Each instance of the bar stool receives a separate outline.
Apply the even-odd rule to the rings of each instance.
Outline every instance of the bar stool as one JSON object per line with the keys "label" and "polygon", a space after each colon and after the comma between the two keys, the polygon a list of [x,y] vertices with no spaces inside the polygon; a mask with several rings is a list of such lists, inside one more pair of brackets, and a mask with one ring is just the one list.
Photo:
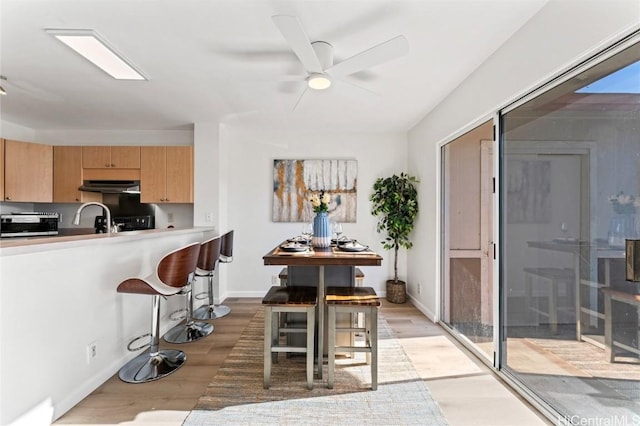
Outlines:
{"label": "bar stool", "polygon": [[217,296],[218,291],[217,286],[214,290],[214,285],[213,278],[217,262],[218,262],[220,257],[222,244],[222,237],[215,237],[203,242],[201,248],[196,271],[196,277],[206,277],[208,281],[208,291],[202,294],[206,293],[208,298],[208,304],[199,307],[194,313],[194,318],[207,320],[219,318],[225,316],[230,312],[230,308],[224,305],[215,305],[214,301]]}
{"label": "bar stool", "polygon": [[178,294],[182,288],[188,284],[195,269],[200,248],[200,243],[193,243],[169,253],[162,258],[158,264],[155,272],[144,278],[130,278],[123,281],[117,286],[117,291],[121,293],[144,294],[152,296],[152,318],[151,325],[149,351],[141,354],[131,360],[120,369],[119,374],[120,379],[129,383],[143,383],[159,379],[172,373],[183,365],[186,360],[186,355],[183,351],[168,349],[159,350],[160,298],[166,296]]}
{"label": "bar stool", "polygon": [[[264,374],[263,385],[264,389],[269,389],[272,362],[277,362],[278,353],[306,353],[306,366],[307,388],[313,389],[315,326],[315,309],[317,305],[317,291],[314,287],[294,286],[272,286],[262,300],[264,307]],[[280,314],[298,312],[306,313],[306,328],[289,326],[281,327],[279,318]],[[280,333],[306,333],[306,346],[296,346],[280,345]]]}
{"label": "bar stool", "polygon": [[186,296],[185,323],[177,325],[165,333],[164,340],[170,343],[187,343],[196,341],[209,335],[213,332],[214,326],[211,324],[203,322],[195,322],[193,314],[193,299],[192,295],[193,281],[190,281],[186,286],[182,288],[178,294]]}
{"label": "bar stool", "polygon": [[[210,309],[213,304],[213,268],[209,280],[211,284],[209,288],[209,306],[199,308],[196,312],[197,312],[196,318],[201,319],[212,319],[222,317],[230,313],[231,308],[223,304],[215,305],[213,310]],[[220,238],[220,250],[218,258],[216,260],[220,263],[231,263],[233,260],[233,238],[234,232],[233,230],[223,234]],[[211,315],[215,310],[215,317],[211,318],[206,317],[206,315]]]}
{"label": "bar stool", "polygon": [[[328,388],[332,389],[334,381],[335,359],[336,353],[344,353],[363,352],[367,353],[367,362],[371,367],[371,390],[377,390],[378,338],[378,330],[377,326],[378,310],[381,303],[373,288],[369,287],[327,287],[325,301],[328,311]],[[338,332],[354,333],[365,332],[365,339],[364,346],[357,346],[353,343],[349,346],[336,346],[336,336]],[[353,314],[358,313],[364,314],[364,327],[354,326],[350,323],[348,327],[339,327],[336,322],[336,314],[341,312]]]}

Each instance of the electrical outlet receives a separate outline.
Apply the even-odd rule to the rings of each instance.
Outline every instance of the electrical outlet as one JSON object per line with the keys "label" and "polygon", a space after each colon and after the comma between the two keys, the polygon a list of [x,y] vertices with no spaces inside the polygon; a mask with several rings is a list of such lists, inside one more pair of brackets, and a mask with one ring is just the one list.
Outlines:
{"label": "electrical outlet", "polygon": [[213,222],[213,213],[211,212],[205,212],[205,221],[208,222]]}
{"label": "electrical outlet", "polygon": [[421,294],[421,285],[419,282],[417,285],[417,294]]}
{"label": "electrical outlet", "polygon": [[87,351],[87,364],[90,364],[97,356],[97,342],[93,342],[88,345],[86,349]]}
{"label": "electrical outlet", "polygon": [[274,275],[272,277],[272,285],[279,285],[279,280],[278,276]]}
{"label": "electrical outlet", "polygon": [[170,223],[174,221],[174,214],[172,213],[168,213],[167,218],[168,222],[170,222]]}

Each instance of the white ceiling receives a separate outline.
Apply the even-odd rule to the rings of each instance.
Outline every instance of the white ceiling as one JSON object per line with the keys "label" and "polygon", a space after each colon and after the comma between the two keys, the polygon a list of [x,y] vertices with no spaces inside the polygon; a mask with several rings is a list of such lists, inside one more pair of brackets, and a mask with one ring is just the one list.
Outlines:
{"label": "white ceiling", "polygon": [[[238,125],[354,131],[405,131],[419,121],[544,5],[547,0],[286,0],[0,0],[0,74],[9,79],[0,83],[10,93],[0,98],[1,120],[39,130],[95,129],[102,130],[161,130],[190,128],[194,122],[225,122]],[[336,63],[401,33],[409,40],[410,54],[349,77],[351,81],[368,91],[337,83],[326,91],[308,93],[294,112],[293,108],[304,88],[305,71],[272,20],[274,14],[297,15],[311,41],[322,40],[333,44]],[[116,81],[46,33],[45,28],[96,30],[148,77],[149,81]],[[302,82],[281,82],[280,77],[299,73]]]}

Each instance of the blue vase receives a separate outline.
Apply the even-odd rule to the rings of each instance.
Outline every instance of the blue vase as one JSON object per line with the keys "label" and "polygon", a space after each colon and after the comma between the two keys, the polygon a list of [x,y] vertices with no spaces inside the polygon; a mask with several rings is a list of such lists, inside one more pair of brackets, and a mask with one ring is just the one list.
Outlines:
{"label": "blue vase", "polygon": [[635,214],[615,214],[610,221],[610,226],[608,240],[609,245],[613,247],[625,247],[625,239],[637,239]]}
{"label": "blue vase", "polygon": [[326,212],[318,212],[314,218],[313,227],[314,234],[312,239],[312,243],[314,247],[325,248],[330,247],[331,241],[331,234],[330,223],[328,215]]}

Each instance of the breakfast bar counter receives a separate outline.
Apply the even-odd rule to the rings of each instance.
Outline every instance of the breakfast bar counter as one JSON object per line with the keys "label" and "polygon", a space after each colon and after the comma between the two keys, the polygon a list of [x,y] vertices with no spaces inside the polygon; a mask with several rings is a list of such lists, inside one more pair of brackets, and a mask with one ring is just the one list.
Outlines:
{"label": "breakfast bar counter", "polygon": [[[127,344],[135,337],[149,331],[149,311],[140,307],[150,303],[147,296],[122,297],[117,291],[118,284],[128,277],[146,276],[155,271],[157,264],[165,254],[178,248],[216,236],[215,228],[203,228],[161,229],[116,233],[17,239],[3,239],[0,245],[0,304],[2,345],[0,349],[0,388],[11,390],[0,395],[0,407],[6,419],[14,419],[45,406],[53,411],[53,418],[57,418],[84,398],[118,371],[126,362],[138,354],[127,350]],[[174,297],[162,302],[161,334],[173,326],[169,313],[184,306],[184,298]],[[92,356],[89,347],[97,349]]]}

